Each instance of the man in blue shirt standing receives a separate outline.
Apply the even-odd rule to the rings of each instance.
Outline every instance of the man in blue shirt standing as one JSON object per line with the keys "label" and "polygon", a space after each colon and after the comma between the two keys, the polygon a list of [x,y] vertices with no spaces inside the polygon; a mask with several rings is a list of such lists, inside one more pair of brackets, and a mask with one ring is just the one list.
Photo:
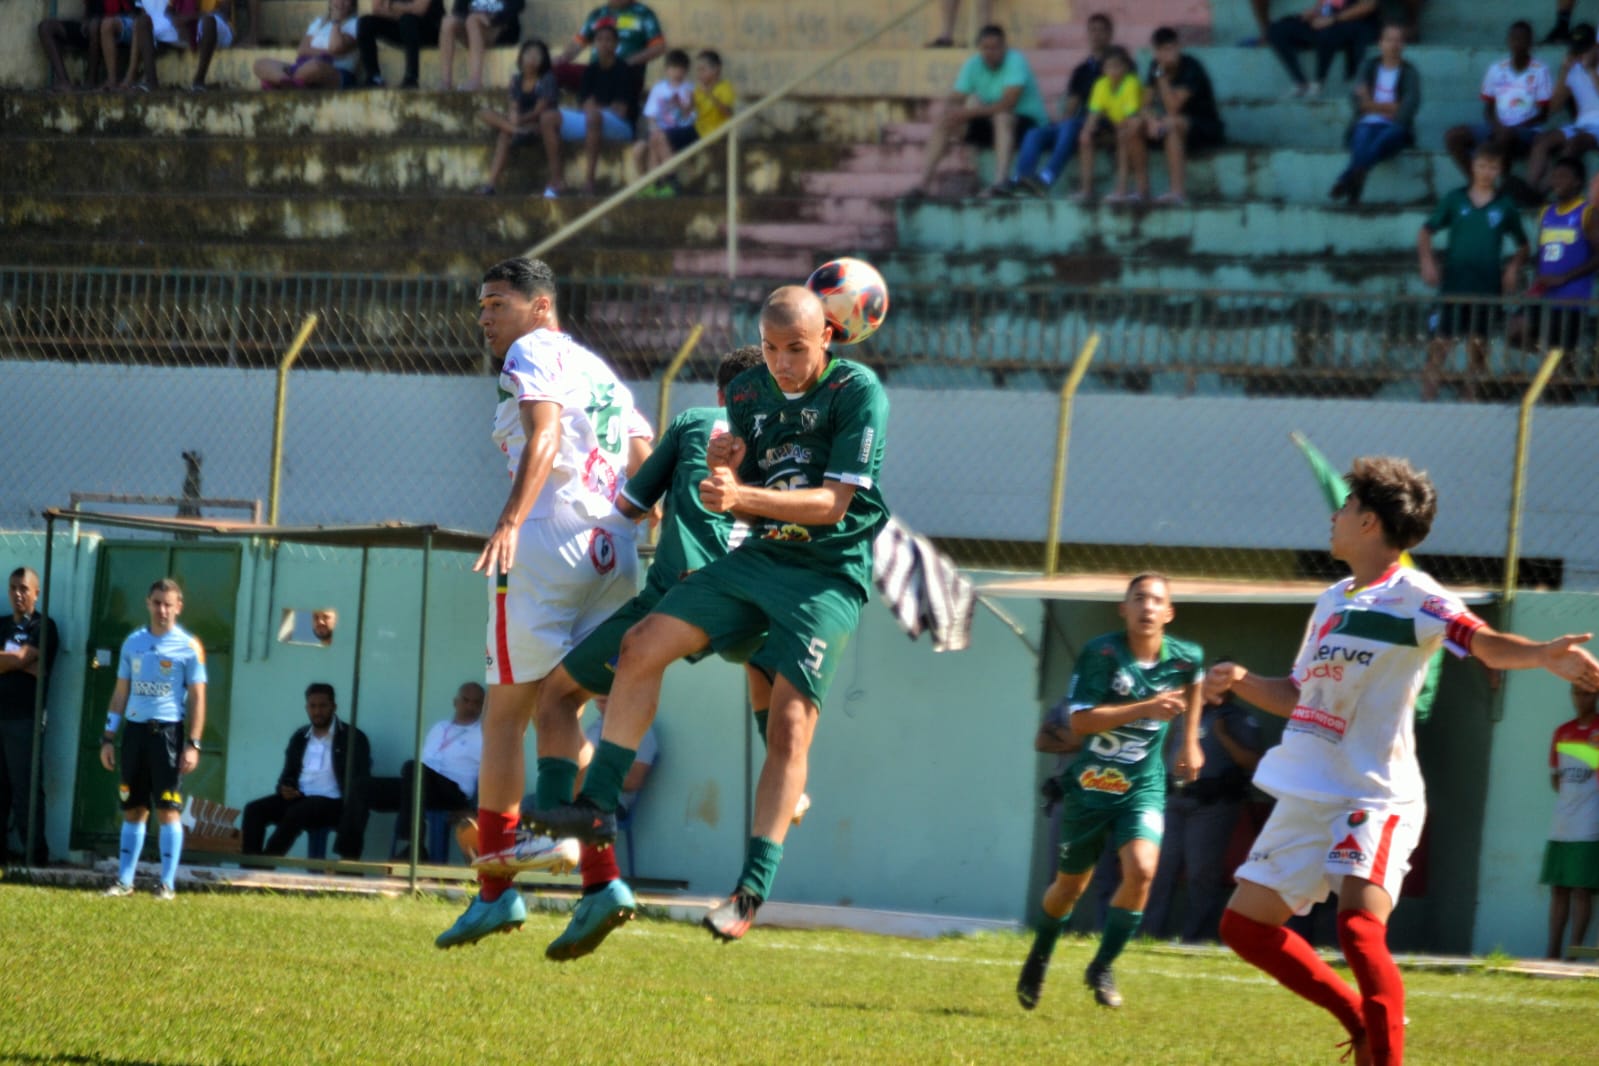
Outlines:
{"label": "man in blue shirt standing", "polygon": [[169,577],[152,583],[146,600],[150,623],[131,634],[123,643],[99,758],[106,771],[117,770],[116,736],[125,716],[127,724],[121,747],[120,797],[124,816],[119,853],[118,879],[105,893],[112,897],[132,895],[137,861],[142,850],[150,808],[159,810],[161,873],[157,896],[166,901],[175,897],[174,880],[181,850],[182,776],[197,767],[205,718],[206,657],[198,639],[176,624],[183,604],[181,587]]}

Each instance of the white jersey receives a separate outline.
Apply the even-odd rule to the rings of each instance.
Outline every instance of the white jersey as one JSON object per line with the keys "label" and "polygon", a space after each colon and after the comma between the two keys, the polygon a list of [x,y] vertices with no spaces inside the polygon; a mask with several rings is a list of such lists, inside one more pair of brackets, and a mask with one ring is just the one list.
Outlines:
{"label": "white jersey", "polygon": [[500,401],[496,409],[493,439],[506,455],[510,473],[514,478],[526,444],[519,407],[525,401],[549,401],[561,406],[559,445],[552,470],[530,512],[529,519],[548,519],[566,511],[595,521],[614,513],[614,499],[624,475],[633,402],[631,393],[604,361],[561,332],[541,328],[517,340],[508,351],[499,378]]}
{"label": "white jersey", "polygon": [[1541,106],[1550,102],[1553,90],[1552,78],[1547,67],[1535,57],[1530,58],[1526,70],[1517,71],[1508,57],[1493,64],[1485,74],[1480,93],[1483,100],[1494,104],[1499,121],[1506,126],[1519,125],[1534,117]]}
{"label": "white jersey", "polygon": [[1356,590],[1352,577],[1336,584],[1319,596],[1292,673],[1299,697],[1280,744],[1266,753],[1255,772],[1255,784],[1272,795],[1356,806],[1424,801],[1424,786],[1416,755],[1413,726],[1415,701],[1425,681],[1429,662],[1441,643],[1460,656],[1468,655],[1472,637],[1483,622],[1427,574],[1397,564],[1372,585]]}

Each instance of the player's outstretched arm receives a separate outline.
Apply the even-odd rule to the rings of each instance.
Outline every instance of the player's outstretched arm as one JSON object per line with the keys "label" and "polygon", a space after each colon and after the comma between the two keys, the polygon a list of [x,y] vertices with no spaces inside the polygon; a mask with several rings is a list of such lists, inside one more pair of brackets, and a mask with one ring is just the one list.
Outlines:
{"label": "player's outstretched arm", "polygon": [[1218,705],[1229,691],[1245,701],[1275,716],[1289,718],[1298,702],[1299,689],[1289,677],[1270,678],[1256,675],[1238,663],[1222,662],[1210,668],[1203,682],[1204,700]]}
{"label": "player's outstretched arm", "polygon": [[515,556],[519,530],[546,482],[559,448],[561,404],[549,401],[528,401],[520,404],[519,411],[526,442],[512,485],[510,495],[494,529],[474,565],[473,570],[490,574],[509,573]]}
{"label": "player's outstretched arm", "polygon": [[1182,689],[1159,693],[1147,699],[1127,704],[1109,704],[1073,711],[1070,721],[1073,732],[1081,736],[1108,731],[1130,722],[1146,719],[1169,721],[1183,713],[1187,706],[1187,699]]}
{"label": "player's outstretched arm", "polygon": [[1547,641],[1533,641],[1512,633],[1501,633],[1484,624],[1471,636],[1470,653],[1487,666],[1501,670],[1542,668],[1570,682],[1599,689],[1599,662],[1582,646],[1592,639],[1592,633],[1567,635]]}

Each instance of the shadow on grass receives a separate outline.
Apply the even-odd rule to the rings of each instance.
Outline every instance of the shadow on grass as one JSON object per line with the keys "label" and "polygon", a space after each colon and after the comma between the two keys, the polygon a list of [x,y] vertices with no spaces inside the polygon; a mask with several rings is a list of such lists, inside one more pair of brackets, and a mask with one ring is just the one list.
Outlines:
{"label": "shadow on grass", "polygon": [[191,1060],[173,1059],[152,1060],[144,1059],[130,1059],[97,1055],[87,1055],[63,1052],[44,1055],[24,1054],[0,1049],[0,1062],[22,1066],[189,1066]]}

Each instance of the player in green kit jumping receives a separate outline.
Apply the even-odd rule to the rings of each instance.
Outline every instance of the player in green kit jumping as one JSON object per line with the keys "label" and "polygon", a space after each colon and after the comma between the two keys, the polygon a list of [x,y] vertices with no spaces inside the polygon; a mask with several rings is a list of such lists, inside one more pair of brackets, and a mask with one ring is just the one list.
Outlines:
{"label": "player in green kit jumping", "polygon": [[775,290],[763,304],[760,325],[765,366],[741,374],[726,389],[730,434],[710,442],[710,473],[699,489],[706,508],[745,517],[752,530],[742,547],[683,579],[623,639],[600,746],[577,801],[534,811],[528,821],[547,832],[599,844],[614,839],[616,801],[640,740],[656,714],[662,675],[669,664],[687,655],[739,646],[764,631],[766,638],[750,662],[773,679],[766,759],[757,785],[752,830],[743,871],[731,896],[707,915],[704,923],[719,940],[740,939],[771,890],[785,837],[805,782],[811,738],[835,668],[871,589],[872,541],[888,514],[877,482],[884,452],[888,402],[876,375],[863,365],[829,356],[832,333],[816,295],[798,285]]}
{"label": "player in green kit jumping", "polygon": [[1042,898],[1044,915],[1017,985],[1018,1001],[1029,1011],[1037,1005],[1054,945],[1091,878],[1108,835],[1122,860],[1123,881],[1111,901],[1100,946],[1084,978],[1102,1007],[1121,1007],[1111,965],[1139,926],[1158,862],[1164,823],[1166,771],[1162,754],[1170,721],[1184,714],[1183,747],[1172,774],[1192,782],[1203,762],[1197,733],[1202,707],[1203,652],[1200,646],[1165,634],[1174,614],[1167,577],[1146,571],[1131,579],[1119,609],[1127,629],[1090,640],[1078,657],[1067,698],[1072,731],[1086,742],[1065,774],[1058,875]]}

